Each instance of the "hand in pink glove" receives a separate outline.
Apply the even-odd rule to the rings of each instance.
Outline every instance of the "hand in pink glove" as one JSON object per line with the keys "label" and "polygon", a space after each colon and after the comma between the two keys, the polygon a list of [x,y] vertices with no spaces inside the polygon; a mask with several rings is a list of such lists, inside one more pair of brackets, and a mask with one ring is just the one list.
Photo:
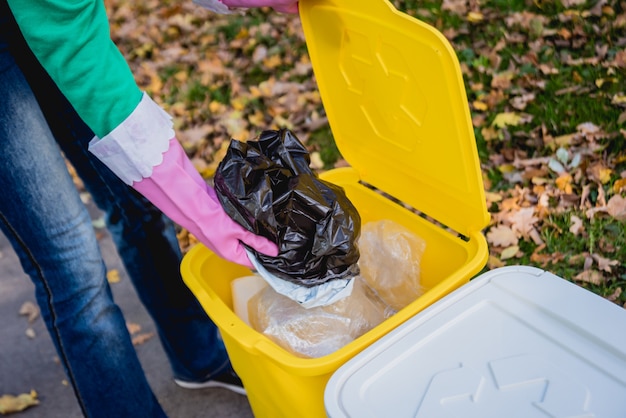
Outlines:
{"label": "hand in pink glove", "polygon": [[262,253],[272,256],[279,254],[277,246],[265,238],[251,233],[232,220],[224,211],[212,187],[208,186],[193,166],[176,138],[171,138],[169,148],[163,155],[163,162],[153,168],[151,176],[134,183],[132,187],[143,195],[175,222],[186,228],[201,242],[221,257],[239,264],[253,268],[244,248],[242,242]]}
{"label": "hand in pink glove", "polygon": [[251,8],[270,7],[279,12],[297,14],[298,12],[298,0],[194,0],[195,3],[217,13],[225,14],[229,13],[230,8]]}

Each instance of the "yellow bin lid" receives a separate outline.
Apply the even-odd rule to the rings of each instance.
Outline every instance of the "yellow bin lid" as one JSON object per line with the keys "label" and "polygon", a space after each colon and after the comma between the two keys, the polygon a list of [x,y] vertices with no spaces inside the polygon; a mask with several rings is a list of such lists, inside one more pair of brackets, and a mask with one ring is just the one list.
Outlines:
{"label": "yellow bin lid", "polygon": [[302,0],[299,4],[302,23],[317,83],[336,143],[343,156],[358,172],[362,181],[383,191],[466,236],[483,229],[489,223],[478,156],[461,72],[455,53],[443,35],[431,26],[397,10],[387,0]]}

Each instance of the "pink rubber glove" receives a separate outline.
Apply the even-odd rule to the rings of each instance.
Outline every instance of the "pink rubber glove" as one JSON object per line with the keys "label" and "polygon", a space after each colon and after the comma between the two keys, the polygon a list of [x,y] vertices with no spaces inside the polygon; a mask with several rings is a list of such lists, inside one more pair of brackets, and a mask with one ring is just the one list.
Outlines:
{"label": "pink rubber glove", "polygon": [[190,161],[176,138],[171,138],[169,148],[163,155],[163,162],[153,168],[152,176],[133,183],[132,187],[138,191],[175,222],[186,228],[201,242],[222,258],[252,268],[241,241],[260,252],[275,257],[278,253],[278,247],[266,238],[253,234],[236,223],[225,213],[212,187],[207,185]]}
{"label": "pink rubber glove", "polygon": [[215,12],[224,14],[229,13],[229,8],[251,8],[270,7],[279,12],[297,14],[298,12],[298,0],[194,0],[195,3]]}

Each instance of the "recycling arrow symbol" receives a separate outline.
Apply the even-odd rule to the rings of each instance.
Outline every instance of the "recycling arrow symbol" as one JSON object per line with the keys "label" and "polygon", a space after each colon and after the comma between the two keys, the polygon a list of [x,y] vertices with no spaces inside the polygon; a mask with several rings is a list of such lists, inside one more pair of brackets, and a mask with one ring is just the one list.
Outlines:
{"label": "recycling arrow symbol", "polygon": [[[465,364],[457,368],[440,372],[433,376],[417,412],[416,418],[456,418],[446,406],[459,402],[469,402],[479,410],[483,399],[487,398],[488,383],[491,378],[496,390],[495,399],[504,394],[531,388],[539,388],[540,395],[535,399],[528,400],[535,408],[537,417],[566,418],[592,418],[596,415],[588,410],[590,394],[586,387],[543,358],[531,355],[522,355],[492,361],[488,363],[492,375],[488,377]],[[514,404],[502,403],[507,408],[517,408]]]}

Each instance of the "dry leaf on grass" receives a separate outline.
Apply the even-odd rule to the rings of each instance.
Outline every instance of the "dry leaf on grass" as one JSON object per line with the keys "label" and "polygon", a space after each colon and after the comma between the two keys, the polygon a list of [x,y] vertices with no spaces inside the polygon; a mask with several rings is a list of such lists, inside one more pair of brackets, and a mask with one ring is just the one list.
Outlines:
{"label": "dry leaf on grass", "polygon": [[570,220],[571,224],[569,230],[572,234],[577,235],[581,234],[581,233],[584,229],[583,223],[581,219],[578,217],[574,215],[572,215]]}
{"label": "dry leaf on grass", "polygon": [[607,299],[614,302],[615,301],[617,300],[622,293],[622,289],[623,288],[619,287],[610,295],[606,296],[606,300]]}
{"label": "dry leaf on grass", "polygon": [[505,260],[510,259],[516,256],[519,251],[519,247],[517,245],[513,245],[509,247],[508,247],[501,252],[501,260]]}
{"label": "dry leaf on grass", "polygon": [[517,245],[518,239],[514,231],[510,227],[502,225],[498,225],[490,229],[486,235],[488,242],[497,247],[508,247],[512,245]]}
{"label": "dry leaf on grass", "polygon": [[16,396],[10,395],[4,395],[0,396],[0,413],[4,415],[19,412],[24,410],[28,408],[39,404],[37,397],[37,392],[31,389],[31,392],[22,394]]}
{"label": "dry leaf on grass", "polygon": [[534,207],[525,207],[527,208],[522,208],[513,214],[509,219],[512,223],[512,229],[519,232],[523,237],[528,237],[530,233],[534,228],[534,225],[539,219],[533,215],[535,211]]}
{"label": "dry leaf on grass", "polygon": [[626,221],[626,199],[620,195],[615,195],[611,197],[607,204],[607,212],[614,218],[619,221]]}
{"label": "dry leaf on grass", "polygon": [[605,280],[600,271],[592,270],[585,270],[579,274],[574,277],[574,280],[578,282],[588,283],[596,285],[602,284]]}
{"label": "dry leaf on grass", "polygon": [[487,265],[490,270],[493,269],[505,266],[506,264],[496,256],[490,255],[488,259]]}
{"label": "dry leaf on grass", "polygon": [[601,256],[597,254],[592,254],[592,258],[596,261],[599,270],[611,273],[612,271],[611,267],[616,266],[620,264],[620,262],[616,260],[611,260],[607,258]]}

